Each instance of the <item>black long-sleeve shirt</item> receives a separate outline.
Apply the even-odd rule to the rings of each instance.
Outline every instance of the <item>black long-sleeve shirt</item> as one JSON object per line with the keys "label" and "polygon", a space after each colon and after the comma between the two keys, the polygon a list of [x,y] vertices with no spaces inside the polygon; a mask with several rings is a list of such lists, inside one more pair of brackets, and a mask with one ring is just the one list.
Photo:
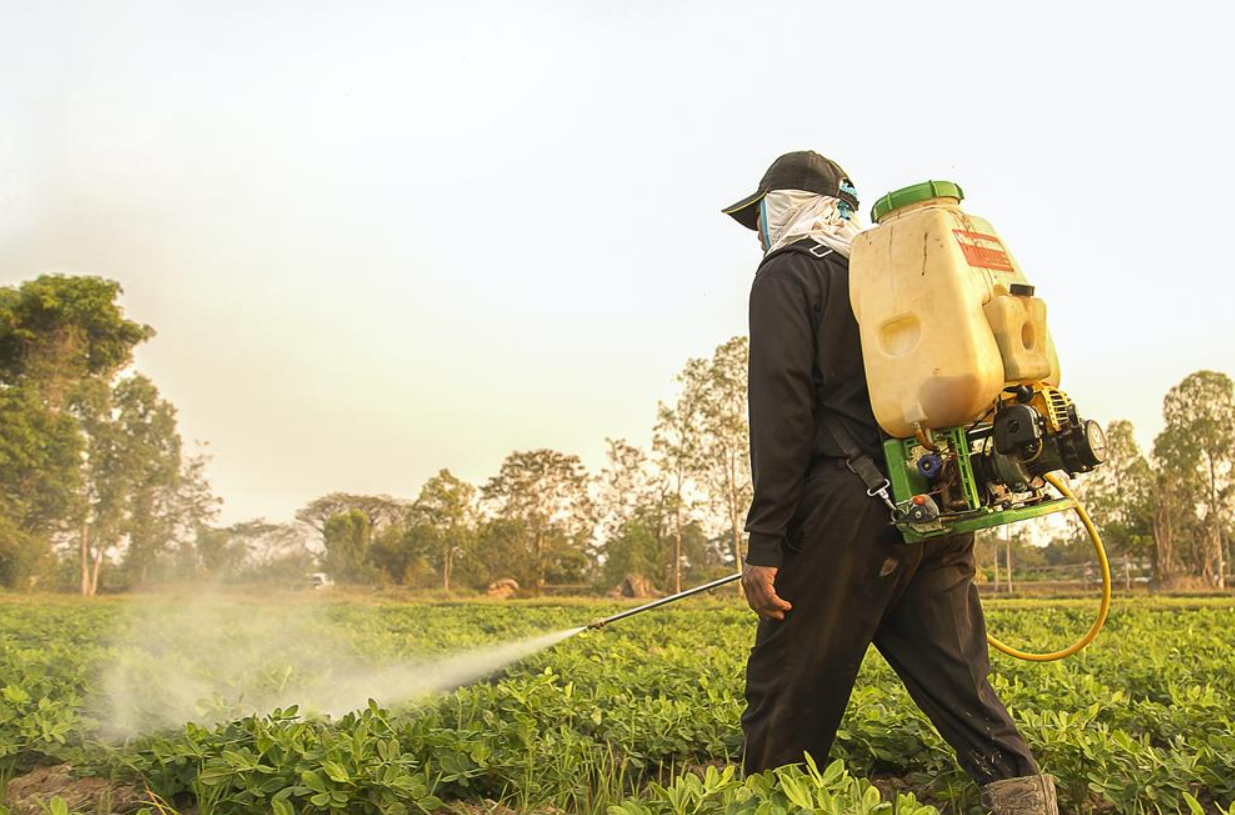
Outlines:
{"label": "black long-sleeve shirt", "polygon": [[[851,309],[848,286],[848,259],[808,239],[768,254],[761,264],[751,289],[749,318],[750,354],[748,383],[753,499],[745,527],[751,538],[746,562],[754,565],[779,566],[787,528],[798,506],[809,468],[825,459],[845,456],[820,422],[825,411],[843,423],[862,448],[878,462],[882,462],[879,431],[871,409],[863,365],[858,326]],[[854,475],[854,489],[862,488],[862,482]]]}

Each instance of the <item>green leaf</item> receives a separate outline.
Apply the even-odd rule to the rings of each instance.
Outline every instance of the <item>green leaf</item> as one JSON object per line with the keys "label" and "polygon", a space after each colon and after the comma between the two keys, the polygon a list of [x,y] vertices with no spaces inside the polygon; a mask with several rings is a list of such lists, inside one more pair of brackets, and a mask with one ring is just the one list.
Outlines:
{"label": "green leaf", "polygon": [[316,792],[325,792],[328,788],[325,782],[318,773],[311,771],[303,771],[301,774],[301,780],[308,788]]}
{"label": "green leaf", "polygon": [[351,779],[346,770],[339,764],[333,761],[328,760],[322,762],[322,769],[331,780],[343,784],[350,783]]}
{"label": "green leaf", "polygon": [[30,701],[31,697],[22,687],[15,685],[6,685],[0,692],[4,699],[14,704],[23,704]]}
{"label": "green leaf", "polygon": [[1183,796],[1192,815],[1206,815],[1205,809],[1199,802],[1199,801],[1188,792],[1184,792]]}
{"label": "green leaf", "polygon": [[781,776],[780,781],[782,790],[790,801],[805,811],[812,809],[814,802],[812,797],[806,790],[804,786],[799,780],[785,776]]}

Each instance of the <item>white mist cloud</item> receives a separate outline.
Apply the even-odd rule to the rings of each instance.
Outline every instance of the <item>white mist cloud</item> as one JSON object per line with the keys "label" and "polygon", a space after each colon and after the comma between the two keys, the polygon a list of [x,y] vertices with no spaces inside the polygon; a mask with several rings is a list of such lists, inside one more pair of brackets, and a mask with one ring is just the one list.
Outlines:
{"label": "white mist cloud", "polygon": [[364,707],[370,698],[385,706],[407,702],[427,694],[465,685],[573,636],[583,629],[575,628],[446,655],[424,655],[393,662],[378,662],[364,656],[348,641],[349,630],[326,619],[317,606],[294,604],[279,606],[229,601],[214,595],[188,600],[139,601],[112,640],[113,656],[103,678],[100,694],[91,701],[105,736],[118,738],[180,726],[189,721],[208,725],[240,716],[296,705],[307,715],[337,716]]}

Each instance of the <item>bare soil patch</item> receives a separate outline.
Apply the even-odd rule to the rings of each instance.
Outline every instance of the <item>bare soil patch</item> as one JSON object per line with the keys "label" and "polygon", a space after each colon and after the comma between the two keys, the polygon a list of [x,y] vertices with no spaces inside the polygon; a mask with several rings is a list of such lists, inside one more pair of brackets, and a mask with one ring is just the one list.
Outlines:
{"label": "bare soil patch", "polygon": [[69,763],[37,768],[8,782],[5,789],[5,804],[13,815],[43,815],[54,796],[63,799],[70,811],[118,815],[135,812],[148,802],[144,793],[131,786],[98,777],[74,777]]}

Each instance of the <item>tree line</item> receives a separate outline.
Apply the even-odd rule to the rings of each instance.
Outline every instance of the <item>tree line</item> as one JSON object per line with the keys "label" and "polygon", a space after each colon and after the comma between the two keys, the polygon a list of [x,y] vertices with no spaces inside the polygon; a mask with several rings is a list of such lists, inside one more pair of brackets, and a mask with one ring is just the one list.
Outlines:
{"label": "tree line", "polygon": [[[730,571],[741,558],[744,515],[750,499],[746,387],[747,339],[735,336],[706,357],[688,359],[678,375],[675,398],[657,404],[649,449],[608,438],[606,464],[590,474],[577,456],[550,449],[512,451],[485,483],[473,485],[442,468],[413,496],[329,494],[308,502],[287,523],[259,519],[219,526],[219,502],[205,477],[206,456],[184,450],[173,407],[148,378],[131,369],[133,348],[155,335],[152,328],[127,319],[117,302],[121,286],[102,278],[48,275],[0,290],[0,584],[10,587],[72,587],[84,594],[179,579],[299,582],[318,569],[343,582],[475,590],[507,577],[532,591],[558,585],[607,588],[634,574],[665,592]],[[1113,553],[1153,557],[1156,575],[1164,584],[1189,579],[1220,587],[1230,555],[1235,452],[1235,401],[1229,376],[1201,370],[1166,394],[1163,429],[1148,456],[1139,449],[1128,421],[1108,425],[1109,463],[1081,481],[1085,499]]]}
{"label": "tree line", "polygon": [[1107,547],[1116,555],[1152,558],[1155,577],[1160,586],[1225,588],[1230,566],[1235,517],[1235,397],[1231,377],[1219,372],[1201,371],[1190,374],[1167,392],[1163,404],[1164,429],[1156,436],[1148,455],[1139,447],[1131,421],[1112,421],[1107,427],[1108,462],[1081,481],[1080,494],[1100,530]]}
{"label": "tree line", "polygon": [[[742,525],[750,494],[745,383],[748,341],[740,336],[718,346],[711,357],[689,359],[677,378],[680,391],[674,400],[657,406],[650,451],[620,439],[607,439],[606,465],[591,475],[577,456],[549,449],[510,452],[497,473],[477,487],[443,469],[427,480],[414,500],[334,493],[312,501],[296,513],[296,525],[313,530],[321,547],[321,565],[338,579],[353,582],[387,582],[418,587],[481,588],[506,577],[535,592],[549,585],[609,587],[634,574],[661,590],[679,590],[685,583],[730,572],[741,555]],[[249,546],[237,540],[234,563],[243,564]]]}

